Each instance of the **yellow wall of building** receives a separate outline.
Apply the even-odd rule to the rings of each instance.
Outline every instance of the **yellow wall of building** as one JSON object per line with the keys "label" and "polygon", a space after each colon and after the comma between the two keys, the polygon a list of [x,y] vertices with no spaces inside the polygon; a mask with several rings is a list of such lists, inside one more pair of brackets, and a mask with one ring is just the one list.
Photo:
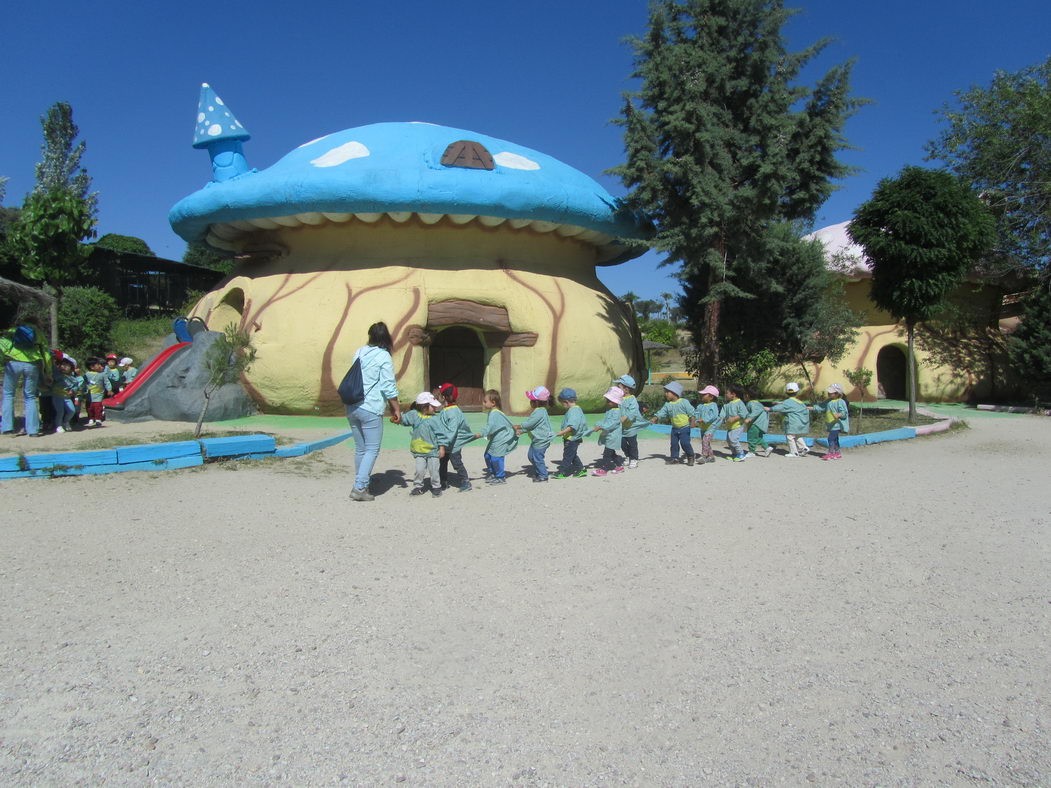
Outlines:
{"label": "yellow wall of building", "polygon": [[[267,412],[342,413],[336,389],[357,348],[366,343],[368,326],[377,321],[387,322],[395,342],[394,365],[403,402],[440,381],[427,381],[427,347],[410,342],[414,326],[427,328],[429,304],[458,300],[506,308],[512,332],[537,334],[535,346],[487,349],[484,385],[501,391],[507,411],[519,413],[529,410],[524,390],[543,384],[556,392],[565,385],[577,389],[582,404],[597,408],[611,379],[632,368],[635,342],[626,310],[600,283],[594,269],[594,248],[569,238],[508,227],[456,226],[447,218],[432,226],[414,219],[400,225],[386,217],[373,224],[359,222],[280,230],[248,239],[252,243],[269,242],[285,247],[288,254],[260,262],[244,263],[223,283],[201,299],[191,314],[202,317],[214,331],[232,322],[248,329],[259,355],[244,383]],[[479,333],[495,330],[479,326]]]}

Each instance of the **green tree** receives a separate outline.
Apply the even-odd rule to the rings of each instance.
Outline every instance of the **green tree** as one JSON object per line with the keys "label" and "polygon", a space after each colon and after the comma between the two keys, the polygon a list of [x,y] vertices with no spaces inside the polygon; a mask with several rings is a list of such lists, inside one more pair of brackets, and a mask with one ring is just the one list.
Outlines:
{"label": "green tree", "polygon": [[86,201],[67,189],[55,189],[50,191],[32,193],[26,199],[17,222],[11,229],[9,241],[12,250],[21,261],[22,274],[29,280],[41,282],[58,290],[77,281],[78,277],[85,273],[86,249],[81,242],[94,236],[95,219]]}
{"label": "green tree", "polygon": [[[908,370],[915,370],[915,326],[936,314],[951,291],[961,283],[965,275],[988,249],[994,238],[993,218],[968,186],[949,172],[908,166],[895,179],[881,179],[871,198],[860,207],[848,227],[850,238],[863,247],[872,264],[871,299],[879,307],[906,324],[908,340]],[[916,393],[915,374],[909,374],[909,422],[915,419]]]}
{"label": "green tree", "polygon": [[1040,284],[1029,293],[1023,303],[1022,319],[1018,327],[1007,339],[1007,350],[1012,367],[1027,386],[1035,400],[1051,391],[1051,288],[1046,282]]}
{"label": "green tree", "polygon": [[214,269],[229,274],[237,263],[232,256],[222,254],[203,244],[189,243],[181,261],[188,264]]}
{"label": "green tree", "polygon": [[657,301],[645,299],[634,302],[634,307],[638,316],[641,321],[647,321],[660,310],[660,305]]}
{"label": "green tree", "polygon": [[990,85],[957,92],[958,106],[945,106],[940,112],[947,125],[938,138],[927,144],[928,158],[940,160],[979,192],[997,221],[997,241],[991,261],[997,267],[1020,265],[1049,274],[1051,258],[1051,60],[1050,56],[1045,62],[1014,73],[996,71]]}
{"label": "green tree", "polygon": [[668,345],[672,347],[677,347],[679,343],[676,333],[676,326],[670,321],[663,319],[650,319],[648,320],[640,321],[639,326],[640,331],[644,339]]}
{"label": "green tree", "polygon": [[91,179],[87,172],[80,164],[86,145],[83,141],[76,143],[79,130],[73,119],[72,107],[66,102],[56,102],[40,120],[45,140],[41,148],[42,158],[35,168],[36,182],[33,194],[38,195],[58,190],[68,190],[85,202],[92,217],[97,213],[97,194],[90,193]]}
{"label": "green tree", "polygon": [[754,283],[768,280],[763,239],[773,225],[786,220],[810,220],[833,189],[832,180],[850,172],[835,156],[846,145],[841,133],[845,121],[862,102],[848,96],[851,64],[837,65],[820,78],[812,90],[799,83],[800,72],[828,43],[824,40],[797,53],[788,53],[781,30],[791,14],[780,0],[655,0],[651,7],[648,33],[634,40],[636,77],[642,84],[639,92],[625,96],[622,117],[627,162],[611,170],[630,190],[628,206],[649,216],[657,226],[652,245],[666,254],[665,264],[680,264],[685,294],[681,302],[697,347],[699,372],[712,381],[720,368],[723,304],[750,299]]}
{"label": "green tree", "polygon": [[107,233],[99,238],[95,245],[104,248],[119,252],[127,252],[147,256],[156,256],[145,241],[137,237],[130,236],[111,233]]}
{"label": "green tree", "polygon": [[112,327],[121,315],[116,300],[102,290],[92,287],[67,287],[63,292],[57,311],[59,342],[55,344],[83,363],[87,357],[105,352],[110,348]]}
{"label": "green tree", "polygon": [[850,384],[857,388],[860,394],[860,398],[858,404],[857,432],[861,433],[862,429],[863,414],[865,398],[867,395],[867,388],[871,383],[873,375],[872,370],[861,367],[853,369],[842,369],[841,372]]}
{"label": "green tree", "polygon": [[212,395],[223,385],[237,382],[242,374],[250,369],[256,357],[256,351],[246,330],[240,329],[232,323],[225,327],[223,333],[206,349],[204,362],[208,375],[205,387],[203,391],[204,399],[202,407],[194,432],[194,437],[199,437]]}

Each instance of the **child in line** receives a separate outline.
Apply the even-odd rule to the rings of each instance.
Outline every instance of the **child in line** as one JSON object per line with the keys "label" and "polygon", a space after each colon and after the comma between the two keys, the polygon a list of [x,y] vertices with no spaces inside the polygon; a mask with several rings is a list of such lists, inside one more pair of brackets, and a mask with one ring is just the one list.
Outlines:
{"label": "child in line", "polygon": [[88,371],[84,375],[88,401],[87,407],[88,415],[87,427],[102,427],[105,419],[105,414],[102,400],[112,393],[110,378],[104,371],[104,363],[100,358],[92,357],[87,360]]}
{"label": "child in line", "polygon": [[486,482],[490,484],[506,484],[505,457],[518,446],[518,439],[513,424],[501,410],[501,398],[498,391],[491,389],[486,391],[483,396],[483,406],[489,413],[483,433],[476,434],[475,437],[487,436],[489,441],[484,454],[487,473]]}
{"label": "child in line", "polygon": [[637,467],[639,458],[638,441],[637,436],[641,431],[649,426],[649,421],[643,417],[638,401],[634,393],[636,382],[632,376],[625,374],[614,382],[622,391],[624,395],[620,405],[622,420],[622,450],[627,460],[627,468],[632,469]]}
{"label": "child in line", "polygon": [[425,493],[424,482],[429,474],[432,496],[437,497],[441,495],[439,467],[439,423],[435,416],[441,403],[429,392],[421,392],[416,398],[411,410],[403,413],[398,423],[412,429],[410,449],[415,461],[415,472],[413,488],[410,495],[417,496]]}
{"label": "child in line", "polygon": [[476,437],[467,424],[465,416],[457,404],[458,396],[458,389],[453,383],[443,383],[438,388],[438,398],[443,407],[438,415],[440,447],[439,468],[440,487],[443,491],[448,488],[448,466],[451,461],[455,471],[459,474],[460,484],[458,488],[460,492],[470,491],[472,487],[468,473],[462,460],[462,446]]}
{"label": "child in line", "polygon": [[746,457],[758,456],[767,457],[772,453],[772,448],[766,444],[765,435],[769,427],[769,415],[761,403],[756,397],[756,391],[752,388],[746,388],[743,399],[747,407],[747,418],[743,421],[747,431],[748,450]]}
{"label": "child in line", "polygon": [[57,362],[53,380],[51,398],[55,416],[55,433],[64,433],[71,430],[71,423],[74,413],[74,400],[80,390],[78,380],[74,373],[73,362],[69,359],[64,357]]}
{"label": "child in line", "polygon": [[619,406],[623,398],[623,392],[618,386],[613,386],[603,395],[607,405],[607,410],[603,422],[589,430],[587,434],[599,432],[599,442],[604,446],[602,458],[596,463],[597,467],[592,475],[601,476],[623,473],[624,469],[622,458],[617,454],[616,449],[621,447],[622,439],[621,412]]}
{"label": "child in line", "polygon": [[795,382],[789,382],[786,386],[787,398],[766,411],[785,413],[785,429],[788,446],[788,458],[802,457],[809,453],[804,437],[810,427],[809,407],[798,399],[799,385]]}
{"label": "child in line", "polygon": [[740,462],[746,459],[745,453],[741,445],[741,438],[745,432],[744,421],[748,414],[747,407],[741,398],[744,391],[742,387],[736,384],[728,386],[727,399],[719,414],[719,421],[726,430],[727,434],[727,445],[730,452],[730,459],[735,462]]}
{"label": "child in line", "polygon": [[528,457],[535,470],[534,482],[548,482],[549,474],[545,459],[545,455],[553,437],[553,433],[547,408],[550,400],[550,392],[545,386],[539,386],[525,393],[533,410],[529,417],[523,422],[515,427],[516,434],[520,435],[524,432],[529,432],[531,439],[531,443],[528,453]]}
{"label": "child in line", "polygon": [[685,454],[687,466],[695,465],[695,454],[691,442],[691,429],[694,425],[695,411],[690,402],[682,396],[683,390],[681,383],[674,381],[663,386],[666,402],[650,420],[653,424],[664,418],[668,419],[671,425],[670,457],[665,464],[675,464],[679,462],[680,445]]}
{"label": "child in line", "polygon": [[122,387],[123,381],[122,374],[118,364],[118,356],[114,353],[108,353],[105,358],[105,373],[110,382],[110,391],[111,395],[119,392]]}
{"label": "child in line", "polygon": [[587,423],[582,409],[576,404],[577,394],[573,389],[565,388],[558,394],[558,399],[561,406],[566,409],[559,431],[555,435],[563,438],[563,456],[554,479],[564,479],[572,477],[587,477],[587,470],[579,458],[578,453],[583,438],[587,431]]}
{"label": "child in line", "polygon": [[715,400],[719,395],[719,389],[713,385],[708,385],[699,391],[701,400],[696,409],[696,423],[701,432],[701,464],[715,462],[715,456],[711,444],[715,429],[719,424],[719,407]]}
{"label": "child in line", "polygon": [[819,403],[814,406],[815,411],[823,411],[828,429],[828,451],[822,456],[821,460],[833,460],[843,458],[840,449],[840,435],[845,432],[849,434],[849,407],[845,397],[843,386],[837,382],[829,386],[827,390],[830,398],[824,403]]}
{"label": "child in line", "polygon": [[121,371],[123,383],[126,388],[129,384],[134,380],[138,373],[138,369],[132,366],[134,360],[130,357],[124,357],[120,359],[119,366]]}

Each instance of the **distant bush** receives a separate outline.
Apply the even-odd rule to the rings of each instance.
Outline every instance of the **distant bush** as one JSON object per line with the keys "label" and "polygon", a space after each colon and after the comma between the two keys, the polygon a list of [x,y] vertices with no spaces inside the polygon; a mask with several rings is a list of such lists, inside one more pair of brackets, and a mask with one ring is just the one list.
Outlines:
{"label": "distant bush", "polygon": [[102,290],[92,287],[68,287],[63,290],[58,309],[58,331],[60,347],[81,362],[86,356],[104,353],[111,350],[111,328],[121,313],[115,300]]}
{"label": "distant bush", "polygon": [[678,346],[677,326],[670,321],[662,319],[639,320],[639,328],[643,338],[647,340],[664,344],[674,347]]}
{"label": "distant bush", "polygon": [[95,246],[104,248],[119,252],[125,252],[148,256],[156,256],[145,241],[137,237],[111,233],[104,235],[95,242]]}

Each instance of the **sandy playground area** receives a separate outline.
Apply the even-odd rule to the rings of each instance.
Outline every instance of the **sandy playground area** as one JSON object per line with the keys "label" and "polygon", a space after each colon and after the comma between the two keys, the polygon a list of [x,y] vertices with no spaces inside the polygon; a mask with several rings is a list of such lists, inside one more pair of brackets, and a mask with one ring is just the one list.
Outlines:
{"label": "sandy playground area", "polygon": [[[502,487],[409,498],[409,452],[384,450],[376,503],[349,502],[353,450],[346,444],[295,460],[228,464],[174,472],[4,482],[0,488],[3,546],[0,556],[0,783],[7,785],[140,785],[695,786],[708,785],[1051,786],[1051,573],[1049,569],[1051,418],[974,417],[969,431],[848,451],[843,461],[765,459],[688,468],[649,458],[623,476],[534,484],[518,476]],[[642,456],[664,454],[665,440],[645,440]],[[469,470],[481,472],[480,448],[465,451]],[[521,447],[508,464],[516,470],[527,462]]]}

